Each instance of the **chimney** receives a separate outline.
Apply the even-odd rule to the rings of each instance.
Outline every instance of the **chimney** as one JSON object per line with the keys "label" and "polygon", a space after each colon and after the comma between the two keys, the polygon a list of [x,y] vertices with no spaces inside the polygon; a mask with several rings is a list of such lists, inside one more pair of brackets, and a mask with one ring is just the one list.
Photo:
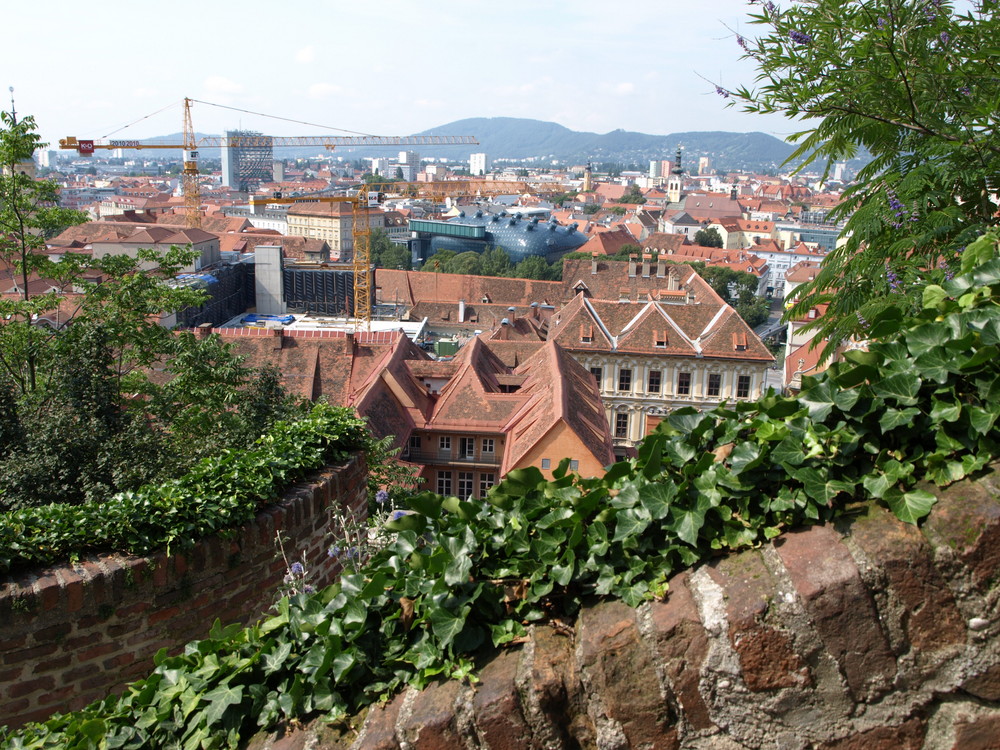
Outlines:
{"label": "chimney", "polygon": [[737,187],[735,183],[732,186],[730,196],[731,200],[735,200],[734,201],[738,199],[738,196]]}
{"label": "chimney", "polygon": [[204,339],[209,337],[211,333],[212,329],[212,323],[203,323],[196,327],[195,332],[195,337],[198,339]]}
{"label": "chimney", "polygon": [[629,255],[628,268],[628,276],[633,279],[636,275],[637,267],[637,256],[634,254]]}
{"label": "chimney", "polygon": [[657,265],[656,276],[659,278],[664,278],[666,274],[666,263],[661,252],[657,256]]}
{"label": "chimney", "polygon": [[540,319],[539,308],[539,302],[532,302],[530,306],[531,308],[531,317],[536,321]]}
{"label": "chimney", "polygon": [[507,308],[509,315],[509,320],[512,325],[516,319],[516,308],[512,306]]}
{"label": "chimney", "polygon": [[509,340],[509,326],[510,324],[508,318],[503,318],[501,321],[501,325],[499,333],[499,340],[505,341]]}
{"label": "chimney", "polygon": [[598,259],[600,255],[600,252],[595,250],[596,251],[592,251],[592,256],[591,271],[592,275],[596,275],[598,272]]}
{"label": "chimney", "polygon": [[465,300],[460,298],[458,306],[458,323],[465,323]]}
{"label": "chimney", "polygon": [[651,254],[645,251],[642,256],[642,277],[648,279],[650,275],[650,268]]}

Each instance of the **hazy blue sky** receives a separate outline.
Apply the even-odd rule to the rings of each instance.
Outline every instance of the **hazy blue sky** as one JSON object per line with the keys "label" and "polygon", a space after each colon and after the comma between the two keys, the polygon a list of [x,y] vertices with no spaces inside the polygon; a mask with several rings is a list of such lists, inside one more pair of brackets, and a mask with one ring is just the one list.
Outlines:
{"label": "hazy blue sky", "polygon": [[[2,15],[7,32],[0,44],[0,83],[4,109],[9,109],[8,86],[14,86],[18,113],[35,115],[43,136],[54,144],[59,137],[99,138],[166,107],[165,111],[115,134],[119,138],[140,138],[181,130],[181,101],[184,96],[340,129],[380,135],[406,135],[468,117],[525,117],[556,122],[574,130],[604,133],[618,128],[656,134],[693,130],[765,131],[781,137],[797,129],[783,120],[745,114],[726,105],[706,79],[731,87],[754,80],[754,67],[741,61],[732,28],[753,37],[746,0],[544,0],[500,2],[417,0],[288,0],[284,2],[193,0],[153,3],[142,0],[91,2],[44,0],[5,4]],[[321,131],[297,123],[276,121],[197,104],[192,115],[197,131],[214,133],[241,126],[279,135],[310,135]]]}

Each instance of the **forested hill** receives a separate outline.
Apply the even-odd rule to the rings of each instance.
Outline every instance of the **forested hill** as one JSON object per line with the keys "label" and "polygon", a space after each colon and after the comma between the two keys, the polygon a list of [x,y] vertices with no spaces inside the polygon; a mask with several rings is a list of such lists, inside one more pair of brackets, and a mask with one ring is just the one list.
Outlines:
{"label": "forested hill", "polygon": [[[699,156],[710,156],[714,170],[764,171],[777,169],[794,147],[766,133],[692,132],[655,135],[619,130],[603,134],[574,131],[556,123],[522,118],[497,117],[463,119],[424,131],[417,135],[472,135],[479,141],[479,146],[429,146],[415,149],[424,157],[447,157],[464,163],[472,152],[485,152],[491,160],[536,158],[541,166],[554,160],[574,165],[592,162],[596,165],[610,163],[647,169],[651,160],[671,159],[679,146],[683,146],[685,164],[692,172],[696,169]],[[368,156],[395,157],[398,149],[386,148],[357,149],[341,147],[335,153],[352,159]],[[315,157],[322,150],[315,147],[275,149],[275,158]],[[167,156],[175,152],[149,150],[142,152],[126,150],[128,156],[146,155]],[[219,148],[200,148],[202,159],[220,158]],[[181,133],[146,140],[181,143]]]}
{"label": "forested hill", "polygon": [[425,131],[419,135],[473,135],[480,141],[479,150],[488,154],[491,159],[521,159],[535,157],[580,163],[588,161],[633,163],[646,168],[650,159],[670,159],[679,145],[684,147],[685,160],[695,167],[699,156],[712,156],[713,167],[720,170],[743,169],[755,171],[776,168],[794,150],[793,146],[765,133],[692,132],[655,135],[619,130],[603,134],[573,131],[556,123],[520,118],[497,117],[464,119]]}

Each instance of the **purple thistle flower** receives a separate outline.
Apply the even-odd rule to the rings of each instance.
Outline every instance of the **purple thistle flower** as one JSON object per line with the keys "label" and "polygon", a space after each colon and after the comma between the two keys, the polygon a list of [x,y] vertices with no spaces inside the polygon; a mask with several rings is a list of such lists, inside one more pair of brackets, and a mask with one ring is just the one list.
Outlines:
{"label": "purple thistle flower", "polygon": [[788,34],[791,41],[797,44],[808,44],[812,42],[812,36],[808,33],[797,30],[793,30]]}
{"label": "purple thistle flower", "polygon": [[939,39],[943,45],[947,45],[950,39],[950,35],[946,31],[940,32]]}
{"label": "purple thistle flower", "polygon": [[774,3],[769,1],[770,2],[765,2],[764,7],[765,10],[768,14],[773,15],[776,13],[777,9]]}
{"label": "purple thistle flower", "polygon": [[881,17],[880,16],[877,20],[877,27],[880,29],[884,28],[885,24],[887,23],[885,18]]}
{"label": "purple thistle flower", "polygon": [[716,93],[720,96],[724,98],[729,98],[730,92],[722,87],[717,85],[716,88]]}
{"label": "purple thistle flower", "polygon": [[291,574],[300,576],[304,574],[304,568],[302,564],[298,562],[293,562],[290,569]]}
{"label": "purple thistle flower", "polygon": [[339,557],[341,553],[341,548],[337,545],[332,545],[328,550],[328,557],[332,558]]}
{"label": "purple thistle flower", "polygon": [[303,589],[304,593],[309,594],[313,594],[316,590],[314,586],[307,584],[306,584]]}
{"label": "purple thistle flower", "polygon": [[353,559],[360,558],[360,554],[357,547],[352,547],[347,550],[346,555],[348,559]]}
{"label": "purple thistle flower", "polygon": [[741,35],[737,35],[737,44],[746,52],[750,52],[749,47],[747,42],[745,38]]}
{"label": "purple thistle flower", "polygon": [[375,499],[378,504],[383,505],[389,500],[389,493],[384,490],[380,490],[375,494]]}

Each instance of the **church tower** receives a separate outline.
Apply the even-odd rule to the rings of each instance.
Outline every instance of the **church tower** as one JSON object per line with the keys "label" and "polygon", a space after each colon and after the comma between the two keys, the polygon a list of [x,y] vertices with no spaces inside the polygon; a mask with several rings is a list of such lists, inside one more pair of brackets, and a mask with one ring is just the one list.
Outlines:
{"label": "church tower", "polygon": [[680,145],[677,149],[675,162],[669,178],[667,182],[667,195],[669,203],[675,203],[680,202],[684,171],[682,165],[682,147]]}
{"label": "church tower", "polygon": [[591,163],[589,161],[585,167],[582,188],[582,192],[587,193],[592,192],[593,188],[592,171]]}

